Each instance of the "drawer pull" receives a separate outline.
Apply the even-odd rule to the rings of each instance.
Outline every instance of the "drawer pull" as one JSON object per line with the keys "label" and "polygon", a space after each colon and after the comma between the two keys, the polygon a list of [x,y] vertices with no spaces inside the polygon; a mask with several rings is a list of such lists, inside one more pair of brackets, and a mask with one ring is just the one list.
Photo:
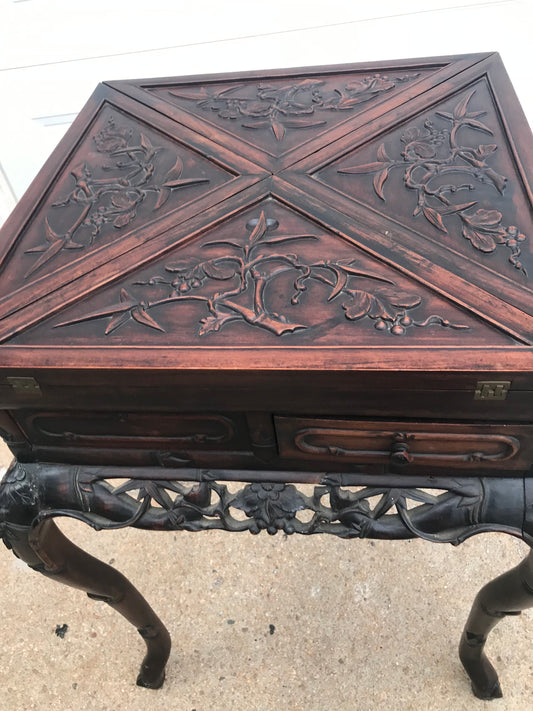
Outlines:
{"label": "drawer pull", "polygon": [[409,446],[403,442],[396,442],[393,446],[391,452],[390,459],[391,463],[397,466],[405,466],[413,462],[413,457],[409,450]]}

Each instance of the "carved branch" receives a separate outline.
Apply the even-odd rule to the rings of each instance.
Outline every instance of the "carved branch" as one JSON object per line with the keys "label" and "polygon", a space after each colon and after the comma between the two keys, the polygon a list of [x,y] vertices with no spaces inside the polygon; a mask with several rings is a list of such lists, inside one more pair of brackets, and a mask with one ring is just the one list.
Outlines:
{"label": "carved branch", "polygon": [[[354,289],[353,281],[358,278],[395,286],[389,279],[360,269],[350,260],[327,260],[309,264],[298,256],[278,252],[255,254],[258,248],[271,247],[283,242],[320,239],[316,235],[302,234],[269,235],[279,227],[277,220],[268,219],[262,211],[258,218],[248,221],[249,237],[241,243],[228,240],[210,242],[203,247],[228,246],[241,252],[189,264],[170,264],[165,267],[166,271],[177,276],[172,280],[156,275],[136,284],[145,287],[165,285],[169,287],[170,296],[153,301],[146,298],[136,299],[123,288],[119,304],[55,325],[61,327],[90,320],[112,316],[106,330],[106,335],[132,321],[162,332],[164,328],[148,313],[156,308],[189,300],[195,300],[206,304],[210,315],[200,320],[199,337],[216,332],[226,325],[240,320],[280,336],[308,328],[308,324],[294,322],[284,314],[278,314],[267,308],[267,289],[280,274],[292,271],[299,273],[294,282],[295,291],[289,303],[296,305],[306,288],[306,281],[312,280],[325,284],[331,289],[325,300],[331,302],[342,294],[345,298],[341,305],[346,319],[350,321],[371,320],[378,331],[386,331],[396,336],[403,335],[413,326],[423,328],[433,325],[455,329],[468,329],[463,324],[454,324],[440,316],[430,316],[420,321],[413,320],[409,312],[419,306],[422,300],[418,295],[382,289],[366,290]],[[212,283],[217,289],[214,294],[207,295],[190,293]],[[248,303],[235,299],[246,296]]]}
{"label": "carved branch", "polygon": [[401,153],[401,160],[394,160],[389,157],[383,143],[378,149],[376,162],[346,167],[337,172],[344,174],[375,174],[373,181],[374,191],[379,198],[385,201],[384,184],[391,170],[398,168],[404,168],[403,182],[406,188],[416,192],[417,199],[413,217],[421,215],[440,232],[449,233],[444,218],[455,214],[462,224],[462,236],[470,242],[473,248],[482,253],[492,253],[499,244],[510,251],[508,262],[526,276],[528,275],[520,259],[521,250],[518,244],[527,238],[516,226],[503,226],[503,214],[497,210],[481,208],[473,211],[477,201],[453,205],[446,195],[466,189],[475,190],[474,184],[459,184],[439,185],[433,181],[445,175],[466,175],[476,183],[489,183],[502,195],[509,180],[486,162],[498,148],[496,144],[468,145],[460,143],[459,131],[465,127],[491,135],[493,131],[478,119],[487,112],[468,112],[468,105],[475,93],[473,90],[458,103],[451,114],[437,110],[435,115],[452,123],[452,129],[436,129],[431,120],[426,120],[423,129],[413,125],[406,128],[401,138],[404,147]]}
{"label": "carved branch", "polygon": [[[217,471],[171,470],[174,477],[195,475],[200,481],[152,478],[128,478],[118,486],[113,484],[113,477],[125,474],[113,468],[82,468],[65,465],[16,465],[10,471],[0,486],[0,532],[7,544],[17,525],[31,525],[47,517],[66,516],[77,518],[98,529],[132,526],[149,529],[197,531],[215,529],[256,533],[261,531],[309,534],[327,533],[344,538],[362,537],[392,539],[420,537],[431,541],[460,543],[470,536],[485,531],[503,531],[530,539],[533,528],[529,522],[523,531],[525,505],[524,482],[518,478],[440,478],[426,479],[393,475],[373,478],[373,484],[357,491],[346,489],[342,481],[352,478],[362,481],[365,475],[327,475],[310,495],[282,479],[290,480],[292,473],[276,473],[277,481],[263,481],[269,473],[261,473],[261,480],[241,484],[237,491],[230,491],[227,485],[216,481]],[[436,489],[441,493],[420,488],[420,484]],[[241,510],[246,518],[236,514]],[[163,470],[168,478],[170,470]]]}

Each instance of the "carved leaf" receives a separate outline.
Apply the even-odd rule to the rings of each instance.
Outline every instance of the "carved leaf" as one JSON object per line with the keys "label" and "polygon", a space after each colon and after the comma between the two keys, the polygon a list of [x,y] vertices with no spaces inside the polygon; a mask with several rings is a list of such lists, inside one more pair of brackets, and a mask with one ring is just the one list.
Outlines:
{"label": "carved leaf", "polygon": [[135,212],[130,211],[117,216],[113,222],[114,227],[119,228],[126,226],[135,216]]}
{"label": "carved leaf", "polygon": [[485,177],[489,179],[497,190],[502,194],[503,194],[507,184],[507,178],[499,174],[495,171],[490,168],[485,168]]}
{"label": "carved leaf", "polygon": [[485,229],[485,230],[498,229],[499,226],[502,219],[502,214],[497,210],[489,210],[482,208],[480,208],[472,215],[467,216],[467,220],[470,226],[479,227]]}
{"label": "carved leaf", "polygon": [[494,239],[490,234],[482,232],[472,229],[466,225],[463,228],[463,236],[470,241],[475,248],[483,252],[488,253],[493,252],[496,246]]}
{"label": "carved leaf", "polygon": [[343,290],[347,283],[348,278],[346,273],[336,268],[331,267],[335,273],[336,277],[336,283],[332,292],[328,298],[328,302],[332,300]]}
{"label": "carved leaf", "polygon": [[419,158],[423,159],[427,159],[432,158],[436,155],[436,151],[433,145],[422,141],[416,141],[409,145],[414,152]]}
{"label": "carved leaf", "polygon": [[352,108],[374,97],[377,94],[368,92],[365,94],[361,94],[351,97],[343,95],[341,99],[336,103],[332,101],[326,104],[325,108],[334,108],[340,110],[347,110]]}
{"label": "carved leaf", "polygon": [[169,91],[168,93],[176,98],[180,98],[199,101],[210,97],[205,88],[202,88],[198,90],[182,91]]}
{"label": "carved leaf", "polygon": [[373,186],[376,193],[380,199],[385,200],[383,189],[384,184],[389,174],[389,168],[387,168],[376,174],[373,179]]}
{"label": "carved leaf", "polygon": [[130,320],[130,311],[128,310],[115,314],[109,323],[105,330],[105,336],[110,334],[125,324]]}
{"label": "carved leaf", "polygon": [[277,140],[280,141],[282,140],[285,134],[285,128],[283,124],[279,121],[275,120],[273,120],[271,126],[272,126],[272,130]]}
{"label": "carved leaf", "polygon": [[179,156],[176,156],[176,160],[173,167],[169,171],[166,176],[164,180],[164,186],[168,187],[172,187],[172,183],[180,178],[183,171],[183,163]]}
{"label": "carved leaf", "polygon": [[303,235],[281,235],[262,240],[262,245],[269,244],[275,244],[302,239],[308,239],[319,240],[319,236],[302,234]]}
{"label": "carved leaf", "polygon": [[253,123],[242,122],[242,126],[246,128],[257,129],[267,127],[272,127],[272,125],[270,121],[266,120],[262,120],[260,121],[256,121]]}
{"label": "carved leaf", "polygon": [[160,326],[149,314],[144,308],[140,307],[132,310],[132,315],[133,319],[139,323],[160,331],[165,333],[165,329]]}
{"label": "carved leaf", "polygon": [[381,160],[380,162],[376,162],[365,164],[359,166],[355,166],[344,168],[337,172],[348,174],[359,174],[370,173],[378,171],[383,169],[383,163]]}
{"label": "carved leaf", "polygon": [[163,277],[159,276],[154,276],[149,279],[150,280],[144,281],[137,281],[133,283],[136,285],[151,285],[164,284],[168,285],[170,282]]}
{"label": "carved leaf", "polygon": [[42,253],[38,260],[35,263],[26,273],[26,277],[30,276],[48,262],[54,257],[62,250],[65,243],[63,239],[57,235],[57,239],[53,242],[50,243],[50,245],[46,251]]}
{"label": "carved leaf", "polygon": [[41,256],[35,263],[30,270],[26,273],[26,277],[31,275],[50,260],[57,254],[60,252],[64,244],[63,240],[59,238],[54,243],[53,241],[43,254],[42,252]]}
{"label": "carved leaf", "polygon": [[346,264],[341,260],[339,264],[343,270],[349,274],[356,276],[360,276],[366,278],[374,279],[382,282],[390,284],[395,284],[391,280],[371,273],[365,272],[353,267],[349,264]]}
{"label": "carved leaf", "polygon": [[111,203],[116,207],[123,209],[131,208],[135,201],[130,199],[126,193],[114,193],[111,198]]}
{"label": "carved leaf", "polygon": [[47,241],[52,244],[61,239],[60,235],[57,234],[51,227],[47,219],[45,219],[45,233]]}
{"label": "carved leaf", "polygon": [[245,84],[236,84],[220,91],[217,93],[217,97],[222,97],[227,95],[242,88]]}
{"label": "carved leaf", "polygon": [[171,194],[171,188],[163,187],[159,189],[159,193],[157,201],[153,209],[154,211],[156,210],[166,203]]}
{"label": "carved leaf", "polygon": [[406,129],[406,130],[400,138],[401,142],[406,143],[410,143],[415,140],[420,136],[420,129],[414,126]]}
{"label": "carved leaf", "polygon": [[399,308],[410,309],[414,308],[420,304],[422,300],[418,295],[409,294],[407,293],[400,292],[392,294],[387,294],[386,297],[391,304]]}
{"label": "carved leaf", "polygon": [[147,154],[151,154],[153,151],[153,146],[151,143],[150,139],[142,133],[140,133],[140,141],[141,145],[146,152]]}
{"label": "carved leaf", "polygon": [[[69,204],[71,200],[71,195],[70,195],[66,197],[57,201],[57,202],[52,203],[51,207],[63,207]],[[103,166],[104,170],[109,169],[105,167],[107,166]]]}
{"label": "carved leaf", "polygon": [[375,319],[379,318],[388,320],[393,321],[396,315],[396,314],[385,305],[382,300],[372,295],[372,302],[368,314],[370,317]]}
{"label": "carved leaf", "polygon": [[476,90],[474,89],[465,97],[457,104],[453,111],[453,117],[456,119],[461,119],[465,117],[467,112],[467,107],[470,100],[475,93]]}
{"label": "carved leaf", "polygon": [[352,302],[348,304],[344,304],[342,308],[346,311],[345,315],[348,320],[358,320],[368,314],[374,302],[372,295],[367,292],[358,290],[352,292],[353,298]]}
{"label": "carved leaf", "polygon": [[266,218],[264,212],[265,211],[261,211],[258,221],[250,235],[249,241],[252,246],[262,239],[266,231],[267,225]]}
{"label": "carved leaf", "polygon": [[188,262],[184,261],[182,262],[172,263],[165,266],[165,270],[172,273],[186,273],[192,271],[197,264],[193,261]]}
{"label": "carved leaf", "polygon": [[203,264],[203,270],[208,277],[213,279],[220,280],[226,280],[231,279],[235,275],[236,271],[234,267],[230,264],[218,264],[218,265],[214,262],[207,262]]}
{"label": "carved leaf", "polygon": [[446,233],[447,231],[442,220],[440,213],[436,210],[427,206],[423,206],[423,213],[427,220],[436,227],[440,230]]}
{"label": "carved leaf", "polygon": [[443,210],[441,214],[447,214],[445,215],[453,214],[467,210],[477,204],[477,201],[472,201],[474,202],[464,203],[465,204],[452,205]]}
{"label": "carved leaf", "polygon": [[216,240],[203,244],[202,247],[221,246],[221,245],[228,246],[232,246],[241,249],[242,245],[236,242],[234,242],[230,240]]}
{"label": "carved leaf", "polygon": [[316,127],[324,124],[327,122],[324,120],[315,120],[304,118],[292,117],[289,119],[284,120],[284,126],[288,128],[303,128]]}
{"label": "carved leaf", "polygon": [[220,318],[213,316],[209,316],[199,322],[202,324],[198,332],[200,336],[206,335],[210,333],[219,331],[224,322],[229,318],[222,316]]}
{"label": "carved leaf", "polygon": [[133,305],[136,303],[134,299],[128,292],[126,289],[122,288],[120,292],[120,302],[124,304],[129,304]]}
{"label": "carved leaf", "polygon": [[384,162],[388,162],[391,160],[390,159],[386,152],[385,146],[382,142],[378,148],[377,152],[377,156],[379,160]]}
{"label": "carved leaf", "polygon": [[479,145],[475,152],[477,157],[482,160],[493,152],[497,150],[497,145],[493,144],[485,144]]}
{"label": "carved leaf", "polygon": [[472,128],[482,131],[490,135],[493,135],[493,131],[483,123],[475,119],[469,118],[464,119],[462,123],[471,127]]}

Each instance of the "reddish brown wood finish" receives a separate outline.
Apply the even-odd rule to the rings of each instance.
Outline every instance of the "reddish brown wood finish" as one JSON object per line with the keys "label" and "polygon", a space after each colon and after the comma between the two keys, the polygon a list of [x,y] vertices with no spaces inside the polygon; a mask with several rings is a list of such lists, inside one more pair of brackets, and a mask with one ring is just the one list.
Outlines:
{"label": "reddish brown wood finish", "polygon": [[[531,134],[498,56],[494,53],[368,64],[106,83],[99,87],[5,225],[0,246],[0,426],[18,457],[27,460],[143,465],[313,469],[312,458],[297,456],[276,424],[300,417],[307,423],[328,417],[361,423],[384,420],[447,436],[445,452],[455,454],[473,433],[518,437],[519,453],[511,457],[489,448],[498,464],[481,459],[453,465],[466,472],[528,471],[531,458],[526,444],[533,386],[533,270],[530,166],[533,162]],[[478,381],[510,381],[506,401],[475,400]],[[450,465],[414,456],[405,466],[415,473]],[[387,466],[383,454],[364,459],[379,470]],[[356,460],[337,456],[334,467],[347,468]],[[470,455],[476,455],[482,443],[473,440]]]}

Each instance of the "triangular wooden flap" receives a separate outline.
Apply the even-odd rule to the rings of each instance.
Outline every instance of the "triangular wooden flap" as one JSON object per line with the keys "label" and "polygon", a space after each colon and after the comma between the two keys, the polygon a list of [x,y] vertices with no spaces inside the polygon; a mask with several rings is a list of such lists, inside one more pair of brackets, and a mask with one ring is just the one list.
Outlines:
{"label": "triangular wooden flap", "polygon": [[317,145],[323,145],[332,139],[324,137],[335,129],[341,133],[352,130],[353,121],[370,109],[377,110],[387,100],[389,109],[400,104],[414,92],[420,92],[480,59],[480,54],[466,57],[414,60],[270,71],[267,79],[264,72],[172,78],[131,82],[113,82],[112,86],[133,96],[180,122],[218,141],[263,166],[275,170],[315,150]]}
{"label": "triangular wooden flap", "polygon": [[[457,88],[457,82],[415,98],[387,120],[374,133],[366,126],[294,167],[283,176],[345,214],[361,220],[375,231],[365,245],[387,257],[397,258],[395,240],[400,239],[402,248],[411,252],[410,265],[420,276],[431,280],[432,274],[424,274],[424,263],[439,267],[483,289],[489,301],[495,297],[520,310],[533,315],[533,223],[531,211],[531,190],[524,162],[530,149],[531,134],[508,82],[491,71],[494,60],[474,75],[472,71]],[[513,115],[514,128],[508,128]],[[516,150],[518,141],[525,147]]]}
{"label": "triangular wooden flap", "polygon": [[32,184],[33,208],[23,214],[29,199],[23,199],[3,231],[4,258],[0,283],[0,318],[91,270],[122,253],[195,215],[265,176],[265,172],[200,136],[110,89],[101,89],[96,108],[93,101],[81,114],[62,145],[60,159],[54,169],[47,165]]}
{"label": "triangular wooden flap", "polygon": [[73,346],[128,346],[257,348],[284,347],[308,348],[405,345],[416,346],[441,345],[461,347],[514,344],[514,339],[406,276],[370,256],[319,223],[270,196],[232,214],[226,220],[185,244],[139,268],[11,339],[10,345]]}

